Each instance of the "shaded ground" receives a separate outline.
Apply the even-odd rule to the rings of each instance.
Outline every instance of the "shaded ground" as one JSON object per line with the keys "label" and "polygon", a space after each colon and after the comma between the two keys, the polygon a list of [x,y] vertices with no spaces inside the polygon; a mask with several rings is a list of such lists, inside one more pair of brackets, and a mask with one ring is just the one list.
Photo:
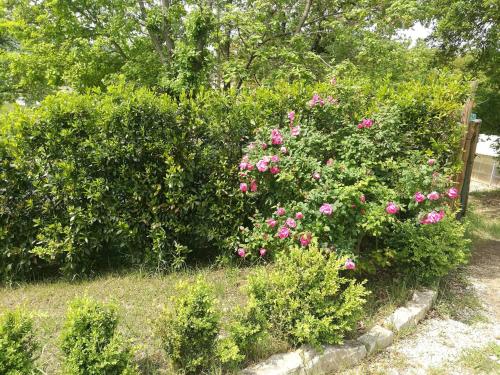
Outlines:
{"label": "shaded ground", "polygon": [[341,372],[345,375],[363,374],[427,374],[432,375],[500,374],[500,195],[500,191],[473,193],[470,198],[471,210],[468,215],[471,222],[473,242],[473,254],[469,265],[456,271],[441,282],[437,304],[429,317],[411,332],[407,332],[396,340],[395,344],[382,353],[370,358],[355,368]]}

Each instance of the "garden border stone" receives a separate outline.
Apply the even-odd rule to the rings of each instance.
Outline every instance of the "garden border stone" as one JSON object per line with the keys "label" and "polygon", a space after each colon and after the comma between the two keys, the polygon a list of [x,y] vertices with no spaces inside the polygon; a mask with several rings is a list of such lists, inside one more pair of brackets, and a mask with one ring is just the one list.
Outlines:
{"label": "garden border stone", "polygon": [[411,300],[403,307],[398,308],[384,320],[384,326],[377,325],[355,340],[346,340],[343,345],[325,346],[319,351],[307,345],[288,353],[275,354],[266,360],[242,370],[239,374],[246,375],[313,375],[330,374],[335,371],[352,367],[356,365],[364,358],[391,345],[394,339],[394,334],[413,326],[423,319],[437,298],[437,291],[426,289],[421,291],[415,291]]}

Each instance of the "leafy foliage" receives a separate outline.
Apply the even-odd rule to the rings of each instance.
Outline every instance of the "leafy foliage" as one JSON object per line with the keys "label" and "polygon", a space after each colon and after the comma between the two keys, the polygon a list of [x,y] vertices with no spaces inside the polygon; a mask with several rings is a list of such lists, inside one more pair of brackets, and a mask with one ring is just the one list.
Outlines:
{"label": "leafy foliage", "polygon": [[249,295],[255,299],[257,306],[262,309],[272,329],[286,337],[291,344],[296,345],[303,343],[309,343],[313,345],[326,344],[336,344],[341,342],[344,334],[353,328],[361,314],[366,292],[362,284],[344,274],[344,263],[345,259],[339,258],[333,253],[326,253],[313,246],[307,252],[297,248],[292,248],[289,253],[278,257],[275,267],[252,274],[249,280]]}
{"label": "leafy foliage", "polygon": [[29,374],[34,371],[34,361],[38,348],[38,344],[35,339],[33,329],[33,322],[31,317],[21,310],[4,312],[0,318],[0,373],[7,375],[16,375]]}
{"label": "leafy foliage", "polygon": [[64,355],[64,367],[67,374],[113,374],[130,375],[138,373],[132,362],[132,353],[129,345],[116,331],[118,321],[115,307],[98,303],[87,298],[73,300],[69,307],[61,339],[61,349]]}

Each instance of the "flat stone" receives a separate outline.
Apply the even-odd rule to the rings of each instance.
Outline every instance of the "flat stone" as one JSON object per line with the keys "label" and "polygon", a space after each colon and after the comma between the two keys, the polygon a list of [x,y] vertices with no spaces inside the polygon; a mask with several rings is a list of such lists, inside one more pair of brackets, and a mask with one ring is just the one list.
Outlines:
{"label": "flat stone", "polygon": [[292,352],[281,354],[277,354],[272,356],[263,362],[257,364],[243,370],[240,374],[247,375],[298,375],[302,374],[303,359],[299,351]]}
{"label": "flat stone", "polygon": [[357,341],[346,341],[343,345],[329,346],[325,346],[323,351],[319,352],[310,347],[304,346],[301,350],[304,364],[302,375],[309,374],[319,375],[322,374],[330,374],[335,371],[352,367],[359,363],[367,354],[364,344]]}
{"label": "flat stone", "polygon": [[378,325],[376,325],[366,333],[358,338],[358,340],[365,345],[366,350],[368,354],[381,350],[389,346],[393,343],[394,337],[394,333],[390,330]]}
{"label": "flat stone", "polygon": [[430,309],[437,296],[437,292],[430,290],[424,290],[426,291],[415,292],[411,301],[404,307],[396,309],[385,321],[385,326],[398,332],[400,331],[416,325],[421,320],[422,320]]}

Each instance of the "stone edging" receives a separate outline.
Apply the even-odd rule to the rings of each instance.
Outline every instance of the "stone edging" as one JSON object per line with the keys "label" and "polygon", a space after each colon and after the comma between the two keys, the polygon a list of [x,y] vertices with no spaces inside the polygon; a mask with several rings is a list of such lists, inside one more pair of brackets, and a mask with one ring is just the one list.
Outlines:
{"label": "stone edging", "polygon": [[262,362],[247,368],[240,372],[241,375],[311,375],[330,374],[341,369],[353,367],[366,357],[391,345],[394,339],[394,334],[414,326],[423,319],[435,301],[437,296],[436,291],[426,289],[422,291],[415,292],[412,299],[405,306],[397,309],[385,319],[383,326],[377,325],[356,340],[348,340],[342,345],[324,346],[321,353],[309,346],[304,346],[292,352],[276,354]]}

